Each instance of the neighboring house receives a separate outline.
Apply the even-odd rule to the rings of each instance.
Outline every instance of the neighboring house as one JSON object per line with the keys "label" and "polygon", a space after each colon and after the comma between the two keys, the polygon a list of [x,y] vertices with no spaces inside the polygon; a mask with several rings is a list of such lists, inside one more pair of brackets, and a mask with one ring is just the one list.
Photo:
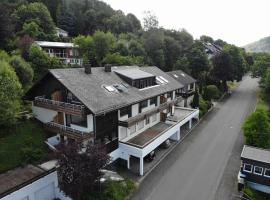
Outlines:
{"label": "neighboring house", "polygon": [[45,125],[46,129],[56,133],[57,135],[47,141],[52,147],[61,141],[66,142],[72,142],[76,141],[80,142],[84,145],[88,142],[103,144],[106,148],[109,155],[115,160],[119,158],[123,159],[127,161],[127,167],[130,168],[130,159],[132,156],[140,159],[140,175],[143,175],[144,157],[168,139],[178,140],[182,137],[181,132],[181,126],[188,123],[191,128],[193,118],[199,119],[199,111],[196,109],[191,109],[174,106],[178,103],[182,101],[182,97],[176,95],[176,92],[185,87],[167,74],[156,67],[142,67],[132,66],[112,67],[108,65],[104,67],[98,67],[92,68],[88,64],[83,68],[53,69],[29,90],[25,98],[33,102],[32,108],[35,117]]}
{"label": "neighboring house", "polygon": [[238,175],[238,180],[239,188],[240,190],[243,186],[247,186],[256,190],[259,191],[266,193],[270,193],[270,151],[268,150],[258,148],[245,145],[242,151],[241,157],[242,165],[241,163],[241,168]]}
{"label": "neighboring house", "polygon": [[185,101],[182,101],[178,104],[179,106],[190,107],[190,104],[193,100],[194,95],[196,87],[196,80],[192,77],[181,70],[175,70],[177,71],[173,71],[167,72],[168,74],[184,86],[184,87],[177,90],[176,92],[176,96],[182,96],[184,100]]}
{"label": "neighboring house", "polygon": [[44,51],[50,56],[59,58],[64,64],[69,64],[74,65],[72,64],[82,65],[83,61],[79,54],[78,47],[72,43],[55,42],[43,41],[36,41],[35,43]]}
{"label": "neighboring house", "polygon": [[210,59],[214,56],[218,54],[222,51],[222,47],[219,46],[213,43],[209,43],[203,42],[204,48],[205,46],[205,51],[209,59]]}
{"label": "neighboring house", "polygon": [[54,198],[58,198],[62,200],[71,200],[70,198],[65,196],[58,188],[58,181],[57,172],[55,166],[55,162],[50,161],[38,166],[28,165],[25,167],[20,167],[6,172],[0,175],[0,200],[53,200]]}
{"label": "neighboring house", "polygon": [[68,32],[62,29],[57,27],[56,30],[56,34],[58,37],[67,38],[68,36]]}

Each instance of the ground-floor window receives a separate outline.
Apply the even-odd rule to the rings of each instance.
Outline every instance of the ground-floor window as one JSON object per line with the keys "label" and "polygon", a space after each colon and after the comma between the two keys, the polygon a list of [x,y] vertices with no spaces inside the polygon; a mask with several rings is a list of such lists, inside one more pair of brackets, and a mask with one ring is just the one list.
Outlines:
{"label": "ground-floor window", "polygon": [[136,125],[134,125],[129,128],[130,132],[130,134],[132,134],[136,132]]}
{"label": "ground-floor window", "polygon": [[144,120],[139,122],[138,123],[138,130],[142,129],[144,126]]}
{"label": "ground-floor window", "polygon": [[254,166],[254,174],[258,175],[262,175],[263,171],[263,168],[262,167]]}
{"label": "ground-floor window", "polygon": [[155,122],[157,119],[157,114],[155,114],[151,116],[152,120],[152,122]]}
{"label": "ground-floor window", "polygon": [[265,168],[264,176],[266,177],[270,177],[270,169]]}
{"label": "ground-floor window", "polygon": [[252,173],[252,168],[254,167],[250,164],[244,164],[244,168],[243,169],[245,172]]}

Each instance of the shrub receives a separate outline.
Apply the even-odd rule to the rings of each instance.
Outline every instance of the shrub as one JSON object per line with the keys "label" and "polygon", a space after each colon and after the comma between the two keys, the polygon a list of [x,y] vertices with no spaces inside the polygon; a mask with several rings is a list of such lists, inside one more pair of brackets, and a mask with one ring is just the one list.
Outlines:
{"label": "shrub", "polygon": [[22,158],[22,162],[25,163],[32,163],[36,161],[41,159],[43,154],[43,152],[41,148],[37,147],[36,146],[33,138],[31,137],[27,137],[24,142],[23,147],[21,150]]}
{"label": "shrub", "polygon": [[108,181],[106,188],[104,192],[104,199],[117,200],[124,200],[135,188],[135,184],[131,180],[127,180],[123,182],[118,182]]}
{"label": "shrub", "polygon": [[206,100],[211,101],[213,99],[218,99],[220,96],[220,92],[218,88],[216,87],[218,86],[213,85],[209,85],[204,89],[203,98]]}

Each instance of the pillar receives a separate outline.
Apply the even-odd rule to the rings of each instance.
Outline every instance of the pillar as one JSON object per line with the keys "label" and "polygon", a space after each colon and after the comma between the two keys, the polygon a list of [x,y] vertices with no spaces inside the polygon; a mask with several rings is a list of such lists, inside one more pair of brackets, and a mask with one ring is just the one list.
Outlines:
{"label": "pillar", "polygon": [[140,175],[143,176],[143,169],[144,161],[143,157],[140,157]]}
{"label": "pillar", "polygon": [[127,168],[130,169],[130,156],[128,156],[127,163]]}
{"label": "pillar", "polygon": [[189,122],[189,129],[193,128],[192,127],[192,119],[190,119]]}

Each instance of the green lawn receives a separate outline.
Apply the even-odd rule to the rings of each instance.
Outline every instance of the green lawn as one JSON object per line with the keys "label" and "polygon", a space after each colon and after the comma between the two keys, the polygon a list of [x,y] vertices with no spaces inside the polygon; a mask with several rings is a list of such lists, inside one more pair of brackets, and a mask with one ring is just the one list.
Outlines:
{"label": "green lawn", "polygon": [[44,139],[45,141],[45,134],[41,126],[36,122],[31,120],[26,120],[28,121],[21,122],[15,127],[11,130],[8,130],[8,133],[1,130],[0,131],[0,173],[18,166],[25,162],[25,158],[24,160],[22,153],[22,149],[26,146],[28,145],[24,144],[31,138],[32,143],[34,147],[35,148],[39,148],[42,154],[44,154],[45,150]]}

